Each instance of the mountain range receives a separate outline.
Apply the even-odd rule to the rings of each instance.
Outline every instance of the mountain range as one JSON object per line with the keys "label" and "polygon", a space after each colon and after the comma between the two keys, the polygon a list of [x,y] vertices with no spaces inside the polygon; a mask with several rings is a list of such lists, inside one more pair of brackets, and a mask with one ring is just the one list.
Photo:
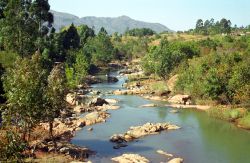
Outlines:
{"label": "mountain range", "polygon": [[100,17],[88,16],[80,18],[77,16],[70,14],[51,10],[54,16],[54,26],[57,31],[59,31],[61,27],[68,26],[72,23],[75,25],[80,25],[84,24],[94,28],[94,29],[97,33],[99,31],[101,27],[104,27],[110,35],[111,33],[117,32],[121,34],[125,32],[127,29],[142,28],[149,28],[153,30],[158,33],[166,31],[173,32],[169,28],[159,23],[151,23],[135,20],[127,16],[121,16],[112,18],[110,17]]}

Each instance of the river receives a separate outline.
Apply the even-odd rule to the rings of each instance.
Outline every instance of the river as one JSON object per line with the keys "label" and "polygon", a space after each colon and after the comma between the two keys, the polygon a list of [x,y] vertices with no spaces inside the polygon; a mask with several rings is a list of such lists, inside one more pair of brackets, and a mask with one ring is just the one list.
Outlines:
{"label": "river", "polygon": [[[166,157],[156,153],[156,151],[160,149],[172,154],[175,156],[183,158],[185,163],[250,163],[250,132],[236,127],[233,124],[209,117],[205,112],[199,111],[192,109],[183,109],[178,113],[169,113],[173,109],[164,106],[165,102],[158,102],[145,99],[139,96],[129,95],[104,95],[103,98],[111,98],[119,100],[120,109],[109,111],[111,116],[106,123],[97,124],[92,126],[94,130],[90,132],[87,127],[77,132],[75,137],[70,141],[74,144],[87,147],[97,152],[97,154],[88,158],[95,163],[108,163],[113,161],[109,160],[114,156],[118,156],[124,153],[134,153],[142,155],[154,163],[165,162],[167,161]],[[181,127],[179,130],[167,131],[162,132],[158,135],[147,136],[136,141],[128,143],[128,146],[120,149],[113,149],[114,144],[109,141],[109,137],[113,135],[126,132],[130,126],[136,126],[144,124],[148,122],[169,122],[177,125]],[[122,85],[124,82],[124,77],[120,77],[118,83],[104,83],[92,85],[93,89],[100,90],[103,92],[107,92],[118,89],[122,89]],[[158,107],[148,108],[140,108],[140,106],[149,103],[153,103],[158,104]]]}

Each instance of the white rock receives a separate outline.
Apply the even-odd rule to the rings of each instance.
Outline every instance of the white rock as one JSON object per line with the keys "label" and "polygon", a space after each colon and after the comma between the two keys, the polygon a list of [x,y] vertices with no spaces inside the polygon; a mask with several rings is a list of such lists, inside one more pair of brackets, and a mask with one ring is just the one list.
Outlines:
{"label": "white rock", "polygon": [[157,150],[156,152],[159,154],[164,155],[168,157],[173,157],[173,155],[163,151],[164,150]]}
{"label": "white rock", "polygon": [[111,159],[111,160],[121,163],[149,163],[149,160],[144,157],[137,154],[124,154],[121,156],[119,156]]}
{"label": "white rock", "polygon": [[173,158],[175,159],[171,159],[171,160],[167,162],[170,163],[182,163],[183,161],[183,159],[181,158]]}

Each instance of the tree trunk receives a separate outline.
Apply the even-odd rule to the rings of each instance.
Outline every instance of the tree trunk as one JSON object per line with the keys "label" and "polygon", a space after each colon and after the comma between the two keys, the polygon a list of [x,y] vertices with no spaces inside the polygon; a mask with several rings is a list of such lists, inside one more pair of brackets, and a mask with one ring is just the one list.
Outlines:
{"label": "tree trunk", "polygon": [[24,123],[23,131],[22,135],[22,139],[25,143],[26,140],[27,128],[27,127],[26,123]]}
{"label": "tree trunk", "polygon": [[56,142],[53,135],[53,121],[50,121],[49,124],[49,135],[52,141],[53,141],[54,147],[56,150],[57,144],[56,146]]}

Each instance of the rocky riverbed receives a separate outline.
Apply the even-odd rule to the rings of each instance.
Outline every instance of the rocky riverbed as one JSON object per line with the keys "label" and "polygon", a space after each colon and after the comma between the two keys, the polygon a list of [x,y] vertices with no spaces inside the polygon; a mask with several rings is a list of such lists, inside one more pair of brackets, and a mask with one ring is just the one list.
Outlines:
{"label": "rocky riverbed", "polygon": [[[69,106],[62,114],[59,118],[55,118],[53,124],[53,133],[55,140],[55,142],[50,139],[49,137],[45,136],[39,139],[32,142],[30,147],[39,151],[50,152],[54,152],[58,154],[61,154],[69,156],[73,159],[81,160],[83,161],[91,155],[95,154],[95,152],[85,147],[81,147],[70,143],[70,139],[75,136],[76,131],[80,130],[84,127],[100,123],[106,122],[106,121],[111,115],[106,111],[111,110],[119,109],[119,106],[115,105],[118,101],[114,99],[108,99],[106,100],[99,97],[91,97],[89,101],[84,103],[80,101],[83,95],[76,94],[71,93],[66,96],[66,100]],[[49,123],[41,123],[37,126],[37,130],[44,130],[46,134],[49,129]],[[91,126],[89,130],[90,131],[94,129]]]}

